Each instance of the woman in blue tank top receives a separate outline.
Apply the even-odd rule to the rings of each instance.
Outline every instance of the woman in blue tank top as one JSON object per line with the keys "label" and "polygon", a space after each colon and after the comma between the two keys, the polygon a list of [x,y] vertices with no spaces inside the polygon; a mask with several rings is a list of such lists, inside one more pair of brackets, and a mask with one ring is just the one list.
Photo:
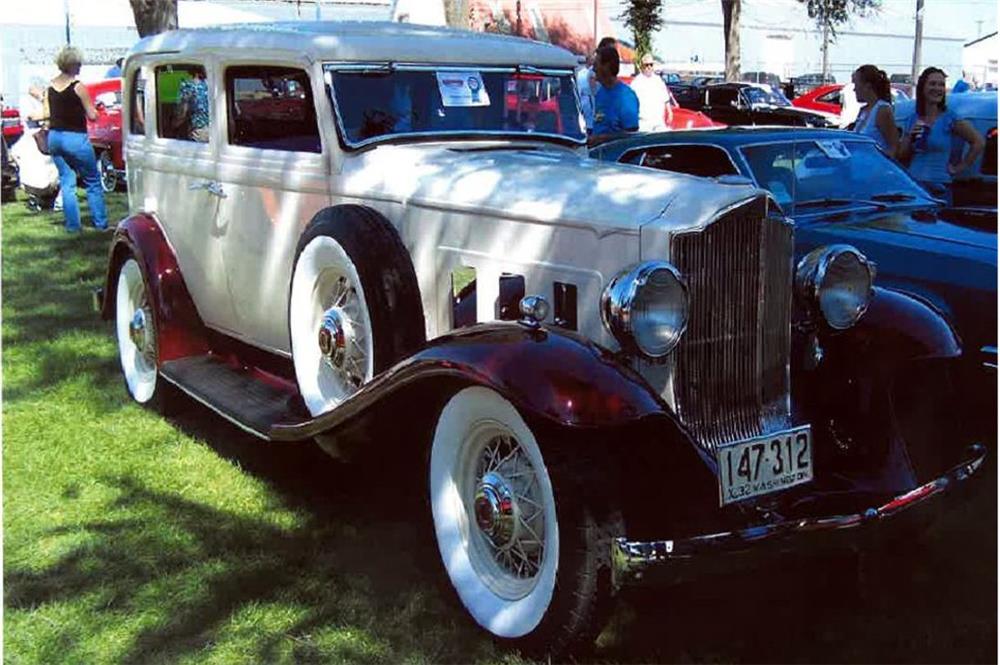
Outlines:
{"label": "woman in blue tank top", "polygon": [[[923,71],[918,80],[916,94],[916,113],[904,129],[899,154],[902,161],[909,161],[909,173],[935,196],[951,203],[951,185],[953,177],[971,166],[982,152],[985,144],[984,139],[969,122],[960,119],[951,111],[947,109],[945,98],[945,74],[941,69],[930,67]],[[971,147],[967,150],[960,144],[960,150],[952,150],[956,137]]]}
{"label": "woman in blue tank top", "polygon": [[854,126],[854,131],[873,139],[883,151],[891,157],[895,157],[898,149],[898,136],[891,104],[891,88],[889,79],[885,72],[870,64],[859,67],[853,74],[852,80],[857,101],[863,104]]}

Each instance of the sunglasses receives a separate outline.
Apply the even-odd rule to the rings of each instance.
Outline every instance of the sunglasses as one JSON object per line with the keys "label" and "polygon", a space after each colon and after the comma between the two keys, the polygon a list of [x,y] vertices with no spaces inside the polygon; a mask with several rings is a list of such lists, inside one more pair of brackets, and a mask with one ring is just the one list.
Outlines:
{"label": "sunglasses", "polygon": [[652,63],[642,63],[641,66],[641,68],[645,69],[646,68],[651,68],[655,65]]}

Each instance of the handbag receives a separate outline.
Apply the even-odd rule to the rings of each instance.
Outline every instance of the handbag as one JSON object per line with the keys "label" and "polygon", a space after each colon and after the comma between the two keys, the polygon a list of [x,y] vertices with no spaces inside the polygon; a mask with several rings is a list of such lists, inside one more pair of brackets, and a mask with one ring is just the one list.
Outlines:
{"label": "handbag", "polygon": [[49,130],[46,128],[41,128],[33,134],[38,150],[45,155],[50,155],[49,149],[48,138]]}

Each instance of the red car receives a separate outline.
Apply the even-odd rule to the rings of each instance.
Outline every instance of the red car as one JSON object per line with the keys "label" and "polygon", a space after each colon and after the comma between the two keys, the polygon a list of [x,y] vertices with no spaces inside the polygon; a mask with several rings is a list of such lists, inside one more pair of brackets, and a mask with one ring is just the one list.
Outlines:
{"label": "red car", "polygon": [[115,191],[124,180],[124,171],[125,167],[122,150],[122,116],[121,78],[112,78],[93,83],[85,84],[92,100],[98,108],[98,117],[96,121],[88,122],[88,135],[96,153],[104,191],[109,192]]}
{"label": "red car", "polygon": [[18,109],[11,107],[3,107],[2,112],[2,134],[8,145],[13,144],[17,139],[21,137],[24,131]]}
{"label": "red car", "polygon": [[[664,113],[664,120],[670,129],[685,129],[720,128],[728,126],[723,123],[716,122],[701,112],[683,108],[677,102],[668,87],[669,102],[672,112],[672,118],[668,118],[667,113]],[[619,80],[629,85],[634,78],[630,76],[618,76]]]}
{"label": "red car", "polygon": [[[845,84],[828,84],[816,88],[792,100],[792,105],[801,108],[840,115],[842,106],[842,90]],[[907,86],[893,84],[891,87],[894,103],[910,98],[906,91]]]}

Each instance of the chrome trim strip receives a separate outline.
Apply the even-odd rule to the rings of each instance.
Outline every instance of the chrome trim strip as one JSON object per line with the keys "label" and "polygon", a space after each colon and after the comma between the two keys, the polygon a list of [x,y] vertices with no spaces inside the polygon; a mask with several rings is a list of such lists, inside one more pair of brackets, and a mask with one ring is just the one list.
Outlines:
{"label": "chrome trim strip", "polygon": [[989,369],[997,370],[998,366],[997,359],[997,346],[984,346],[980,349],[980,353],[988,357],[982,362],[983,366]]}
{"label": "chrome trim strip", "polygon": [[207,400],[192,392],[186,387],[163,373],[158,371],[158,376],[176,387],[197,402],[208,408],[242,430],[259,438],[265,441],[273,441],[270,437],[249,427],[221,410],[216,406]]}
{"label": "chrome trim strip", "polygon": [[258,349],[288,359],[292,359],[292,353],[257,342],[242,334],[212,324],[204,323],[205,327],[213,330],[221,334]]}
{"label": "chrome trim strip", "polygon": [[697,562],[711,557],[744,553],[808,534],[843,532],[891,518],[944,493],[972,477],[983,465],[987,452],[984,445],[974,444],[968,448],[966,459],[943,475],[919,487],[895,497],[881,506],[871,507],[861,512],[850,514],[788,520],[775,523],[750,526],[743,529],[671,540],[631,541],[624,537],[615,538],[612,544],[612,561],[614,587],[641,581],[646,571],[652,568],[661,568],[673,562]]}

